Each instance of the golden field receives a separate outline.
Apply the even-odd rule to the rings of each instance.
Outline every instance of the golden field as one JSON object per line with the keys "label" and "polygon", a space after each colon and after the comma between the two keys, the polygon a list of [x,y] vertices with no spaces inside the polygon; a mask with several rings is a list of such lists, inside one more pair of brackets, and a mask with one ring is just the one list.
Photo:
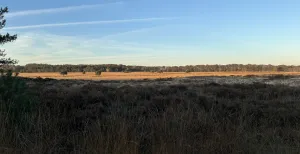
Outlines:
{"label": "golden field", "polygon": [[18,75],[22,77],[35,78],[39,77],[44,78],[65,79],[71,79],[92,80],[120,80],[141,79],[148,79],[169,78],[180,78],[184,77],[201,76],[241,76],[254,75],[258,76],[271,75],[276,75],[280,74],[285,75],[300,75],[300,72],[193,72],[189,73],[181,72],[166,72],[162,73],[144,72],[133,72],[129,73],[119,72],[102,72],[101,76],[99,76],[95,75],[95,72],[86,72],[86,74],[82,74],[81,72],[71,72],[67,74],[69,75],[63,76],[58,72],[48,72],[46,73],[21,73]]}

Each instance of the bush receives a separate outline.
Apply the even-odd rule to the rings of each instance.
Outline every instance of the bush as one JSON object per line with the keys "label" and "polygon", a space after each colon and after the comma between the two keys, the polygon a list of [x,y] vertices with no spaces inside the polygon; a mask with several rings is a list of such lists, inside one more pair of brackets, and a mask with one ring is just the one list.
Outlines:
{"label": "bush", "polygon": [[15,72],[15,76],[18,76],[19,74],[19,72]]}
{"label": "bush", "polygon": [[21,79],[16,76],[12,76],[12,71],[7,71],[7,72],[3,74],[0,78],[0,112],[5,113],[8,115],[9,121],[19,128],[24,129],[27,127],[26,119],[27,115],[32,113],[35,106],[36,105],[33,100],[30,96],[27,89],[26,83]]}
{"label": "bush", "polygon": [[97,71],[96,70],[95,75],[100,76],[102,72],[101,71]]}
{"label": "bush", "polygon": [[35,78],[38,80],[43,80],[43,78],[39,76]]}
{"label": "bush", "polygon": [[186,70],[185,73],[190,73],[191,71],[190,70]]}
{"label": "bush", "polygon": [[68,74],[68,72],[67,71],[63,71],[59,73],[62,75],[63,75],[63,76]]}
{"label": "bush", "polygon": [[157,71],[157,73],[164,73],[162,72],[164,71],[161,70]]}
{"label": "bush", "polygon": [[2,69],[0,69],[0,75],[3,76],[4,74],[4,70]]}
{"label": "bush", "polygon": [[82,74],[86,74],[86,72],[84,71],[82,71]]}

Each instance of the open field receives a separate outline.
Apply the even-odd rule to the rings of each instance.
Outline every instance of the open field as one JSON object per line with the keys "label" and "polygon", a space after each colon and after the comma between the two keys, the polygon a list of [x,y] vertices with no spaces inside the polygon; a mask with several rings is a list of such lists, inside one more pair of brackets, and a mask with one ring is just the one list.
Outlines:
{"label": "open field", "polygon": [[60,75],[59,72],[52,72],[48,73],[20,73],[20,75],[18,76],[25,77],[33,78],[40,77],[44,78],[65,79],[70,79],[91,80],[120,80],[141,79],[148,79],[169,78],[180,78],[184,77],[203,76],[241,76],[254,75],[258,76],[273,75],[283,74],[284,75],[300,75],[300,72],[193,72],[189,73],[181,72],[166,72],[162,73],[142,72],[133,72],[129,73],[117,72],[102,72],[101,76],[96,76],[94,72],[88,72],[85,74],[80,73],[82,72],[69,72],[68,75],[64,76]]}

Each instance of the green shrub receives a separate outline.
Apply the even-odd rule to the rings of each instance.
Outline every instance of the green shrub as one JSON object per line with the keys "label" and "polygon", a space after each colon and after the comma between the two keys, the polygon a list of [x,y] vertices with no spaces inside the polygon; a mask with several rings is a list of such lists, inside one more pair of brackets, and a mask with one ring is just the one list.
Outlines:
{"label": "green shrub", "polygon": [[190,73],[191,71],[187,69],[185,72],[186,73]]}
{"label": "green shrub", "polygon": [[96,70],[95,75],[100,76],[102,72],[101,71],[97,71]]}
{"label": "green shrub", "polygon": [[28,92],[28,90],[25,81],[24,81],[16,76],[12,76],[12,71],[7,71],[7,72],[3,74],[0,78],[0,112],[4,113],[8,115],[9,121],[19,128],[25,129],[26,128],[28,124],[26,120],[26,116],[27,118],[30,113],[31,115],[33,111],[36,106],[35,102]]}
{"label": "green shrub", "polygon": [[68,72],[67,71],[63,71],[59,73],[62,75],[63,75],[63,76],[68,74]]}
{"label": "green shrub", "polygon": [[0,69],[0,75],[3,76],[4,74],[4,70],[2,69]]}

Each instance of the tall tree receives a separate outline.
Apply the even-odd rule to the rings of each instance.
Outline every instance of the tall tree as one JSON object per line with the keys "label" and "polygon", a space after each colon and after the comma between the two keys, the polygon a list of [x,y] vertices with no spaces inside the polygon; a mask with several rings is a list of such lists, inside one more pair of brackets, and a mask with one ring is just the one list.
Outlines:
{"label": "tall tree", "polygon": [[[0,66],[7,65],[15,64],[19,61],[9,58],[5,58],[6,54],[5,55],[5,50],[1,50],[0,48]],[[0,45],[4,45],[6,43],[11,42],[17,39],[17,35],[10,35],[9,33],[2,35],[0,32]],[[4,28],[6,24],[6,20],[4,18],[4,14],[9,12],[7,7],[3,8],[1,6],[0,11],[0,30]]]}

